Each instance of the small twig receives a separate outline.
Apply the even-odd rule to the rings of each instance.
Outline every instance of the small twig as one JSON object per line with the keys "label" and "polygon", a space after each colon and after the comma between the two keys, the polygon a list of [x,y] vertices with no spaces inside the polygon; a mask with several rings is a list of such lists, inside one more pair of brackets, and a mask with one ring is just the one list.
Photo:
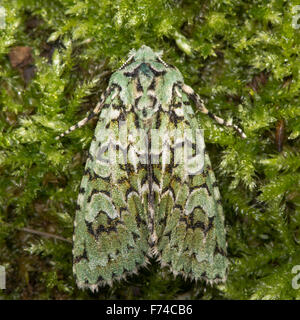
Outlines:
{"label": "small twig", "polygon": [[72,243],[72,241],[63,237],[53,234],[40,231],[39,231],[29,228],[24,227],[19,230],[26,232],[39,235],[45,237],[52,238],[64,241],[70,243]]}

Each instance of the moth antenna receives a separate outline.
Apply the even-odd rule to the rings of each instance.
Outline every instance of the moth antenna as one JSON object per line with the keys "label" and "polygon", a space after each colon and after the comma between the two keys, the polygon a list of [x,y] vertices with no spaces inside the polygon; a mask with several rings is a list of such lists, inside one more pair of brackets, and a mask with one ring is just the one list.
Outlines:
{"label": "moth antenna", "polygon": [[111,90],[107,90],[104,95],[103,93],[100,101],[92,111],[90,111],[88,115],[83,119],[76,124],[72,126],[67,130],[59,135],[60,136],[55,137],[55,140],[58,140],[66,135],[67,135],[73,131],[84,126],[87,122],[99,114],[107,97],[111,92]]}
{"label": "moth antenna", "polygon": [[100,111],[102,107],[103,103],[101,100],[96,106],[88,115],[88,116],[83,119],[76,124],[72,126],[67,130],[59,135],[60,136],[55,137],[55,140],[58,140],[66,135],[67,135],[73,131],[84,126],[87,122],[96,116]]}
{"label": "moth antenna", "polygon": [[131,52],[128,58],[122,65],[118,70],[122,70],[124,68],[130,63],[131,63],[134,58],[135,52],[137,51],[133,50],[135,51]]}
{"label": "moth antenna", "polygon": [[169,66],[159,55],[157,57],[160,62],[166,67],[170,67]]}
{"label": "moth antenna", "polygon": [[215,120],[218,124],[233,128],[243,139],[247,138],[246,134],[237,126],[234,124],[219,117],[208,110],[205,106],[203,101],[198,94],[196,94],[192,88],[184,84],[180,86],[183,92],[188,95],[189,98],[194,101],[195,104],[198,109],[199,107],[200,112],[207,115],[211,118]]}

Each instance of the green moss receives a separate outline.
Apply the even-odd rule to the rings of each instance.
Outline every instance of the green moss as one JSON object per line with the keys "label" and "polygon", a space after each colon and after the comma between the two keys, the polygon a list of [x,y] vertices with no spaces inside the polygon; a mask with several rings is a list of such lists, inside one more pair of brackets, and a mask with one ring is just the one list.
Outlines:
{"label": "green moss", "polygon": [[[0,3],[6,10],[6,29],[0,29],[0,263],[7,269],[7,289],[0,292],[0,298],[9,299],[127,299],[171,299],[175,298],[232,299],[300,299],[300,291],[292,288],[293,266],[300,265],[299,243],[300,207],[300,110],[299,106],[300,72],[300,43],[299,30],[292,28],[292,15],[293,1],[183,1],[153,0],[91,1],[59,0],[48,2],[37,0],[5,0]],[[33,234],[32,230],[48,233],[70,240],[72,236],[72,226],[78,189],[95,122],[71,134],[61,142],[55,142],[54,137],[82,118],[97,102],[108,81],[111,71],[122,65],[130,48],[139,48],[143,43],[157,50],[164,50],[164,60],[178,67],[189,85],[201,94],[211,111],[242,126],[249,138],[243,141],[230,130],[222,128],[209,119],[205,119],[206,141],[220,186],[225,211],[231,266],[227,284],[211,288],[171,277],[156,264],[128,280],[95,294],[78,290],[72,277],[71,244],[59,238],[48,238],[41,234]],[[32,48],[35,72],[30,82],[25,76],[30,67],[12,68],[8,54],[13,46],[27,46]],[[282,152],[278,152],[276,145],[276,126],[282,118],[285,122],[285,135]]]}

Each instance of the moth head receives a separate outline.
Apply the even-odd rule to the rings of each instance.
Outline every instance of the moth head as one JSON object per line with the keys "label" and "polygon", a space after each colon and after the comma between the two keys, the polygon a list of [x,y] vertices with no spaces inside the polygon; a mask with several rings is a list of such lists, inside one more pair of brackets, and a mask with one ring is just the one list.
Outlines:
{"label": "moth head", "polygon": [[135,52],[134,57],[135,61],[156,61],[158,57],[162,56],[161,55],[161,52],[159,53],[154,52],[151,48],[145,45],[143,45]]}

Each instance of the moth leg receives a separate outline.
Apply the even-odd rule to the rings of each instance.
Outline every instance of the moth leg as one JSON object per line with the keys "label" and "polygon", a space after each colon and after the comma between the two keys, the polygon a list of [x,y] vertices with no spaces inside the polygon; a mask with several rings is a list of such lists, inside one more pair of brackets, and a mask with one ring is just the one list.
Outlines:
{"label": "moth leg", "polygon": [[184,84],[180,85],[180,86],[182,90],[190,99],[194,101],[195,104],[200,110],[203,114],[207,114],[210,118],[214,119],[218,124],[233,128],[244,140],[247,137],[245,133],[237,126],[236,125],[226,121],[209,111],[205,106],[203,101],[198,94],[196,94],[192,88]]}

